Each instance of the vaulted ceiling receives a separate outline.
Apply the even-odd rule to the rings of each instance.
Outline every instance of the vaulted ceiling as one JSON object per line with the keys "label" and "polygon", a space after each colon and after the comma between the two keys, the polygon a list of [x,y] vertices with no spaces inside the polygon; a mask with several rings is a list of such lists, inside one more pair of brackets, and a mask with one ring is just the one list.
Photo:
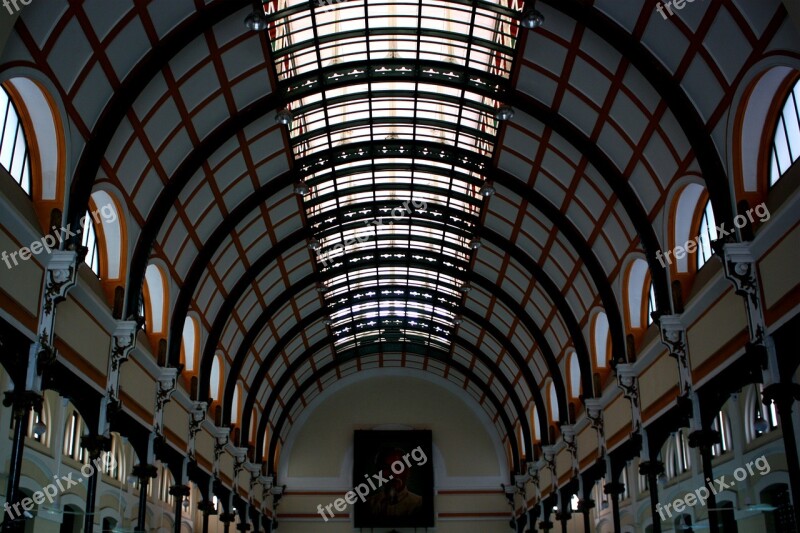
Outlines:
{"label": "vaulted ceiling", "polygon": [[[243,386],[241,425],[258,424],[258,451],[266,434],[273,452],[299,415],[330,383],[374,366],[423,369],[463,387],[481,404],[517,454],[516,424],[530,443],[530,411],[535,403],[543,427],[547,425],[549,382],[555,387],[560,421],[567,421],[567,358],[577,353],[584,396],[593,396],[591,320],[601,308],[608,316],[613,362],[626,360],[622,272],[633,256],[648,260],[660,310],[670,311],[669,276],[653,255],[664,246],[668,196],[673,185],[687,175],[703,176],[719,220],[731,219],[732,201],[719,147],[737,78],[789,29],[779,0],[695,2],[665,21],[652,2],[538,0],[545,25],[530,30],[519,26],[522,2],[449,0],[346,0],[328,3],[283,0],[254,5],[250,0],[124,2],[34,2],[24,12],[5,51],[5,65],[34,69],[62,102],[68,123],[68,219],[82,216],[92,190],[106,189],[127,208],[126,316],[136,312],[147,264],[164,268],[169,288],[168,362],[178,364],[185,316],[197,317],[201,331],[200,397],[207,398],[213,356],[224,357],[226,422],[237,383]],[[242,23],[255,9],[269,28],[253,32]],[[513,118],[499,121],[506,105],[514,109]]]}

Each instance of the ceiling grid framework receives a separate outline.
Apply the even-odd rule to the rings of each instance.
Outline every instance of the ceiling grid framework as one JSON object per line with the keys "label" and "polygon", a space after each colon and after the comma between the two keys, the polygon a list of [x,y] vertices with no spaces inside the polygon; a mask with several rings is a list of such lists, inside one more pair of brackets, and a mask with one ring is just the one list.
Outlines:
{"label": "ceiling grid framework", "polygon": [[[200,319],[203,369],[218,352],[225,358],[226,394],[220,400],[229,411],[233,385],[241,382],[250,405],[277,404],[256,423],[281,440],[299,414],[324,388],[347,374],[375,366],[419,367],[456,382],[482,404],[505,440],[517,416],[516,401],[527,411],[538,390],[528,390],[566,372],[565,357],[578,343],[590,344],[590,321],[596,310],[625,304],[618,288],[627,257],[643,253],[636,203],[648,224],[660,229],[670,187],[689,174],[713,178],[714,150],[696,140],[700,130],[722,147],[726,110],[745,71],[786,36],[785,14],[777,0],[763,1],[757,18],[745,2],[696,3],[665,24],[650,1],[623,7],[616,1],[541,0],[536,4],[548,21],[540,30],[523,33],[515,61],[519,74],[511,79],[475,68],[459,71],[444,58],[390,57],[391,48],[369,48],[381,65],[353,56],[283,80],[273,71],[270,34],[245,31],[241,23],[253,5],[243,0],[178,0],[167,2],[115,2],[104,10],[88,9],[90,3],[70,2],[55,10],[35,1],[24,11],[4,52],[6,65],[39,70],[62,102],[69,128],[69,220],[82,216],[92,188],[111,190],[128,212],[128,312],[137,307],[145,268],[152,259],[166,266],[169,290],[170,365],[177,363],[184,316]],[[453,280],[471,283],[467,297],[452,291],[459,285],[437,273],[426,294],[368,295],[380,306],[394,299],[399,310],[444,293],[440,306],[425,306],[412,334],[473,372],[481,384],[436,358],[402,347],[397,353],[369,354],[337,364],[324,321],[337,286],[348,296],[366,294],[347,277],[323,296],[315,288],[326,275],[307,246],[310,228],[325,247],[340,242],[349,228],[400,203],[390,188],[377,187],[386,174],[399,173],[438,208],[404,218],[390,238],[371,240],[407,249],[418,242],[435,257],[469,258]],[[434,122],[394,122],[398,137],[387,139],[389,124],[364,124],[363,114],[385,113],[390,101],[406,101],[405,115],[418,109],[429,85],[443,109],[467,109],[491,119],[499,102],[513,101],[516,115],[487,138],[450,120],[446,161],[461,162],[455,136],[473,135],[485,158],[465,159],[462,166],[436,166],[432,154],[443,144],[440,137],[425,138],[430,153],[414,158],[357,153],[368,146],[399,150],[406,142],[403,131],[433,127]],[[337,172],[302,165],[321,155],[309,128],[304,137],[287,136],[272,120],[276,109],[289,103],[297,125],[319,110],[322,93],[328,109],[348,111],[366,136],[342,139],[339,131],[323,127],[319,138],[344,140],[364,163],[364,187],[356,185],[354,165],[334,164],[338,144],[326,152]],[[351,0],[331,5],[318,22],[333,21],[336,12],[365,4]],[[619,196],[609,167],[625,179],[637,202]],[[497,192],[487,202],[476,194],[487,176]],[[292,190],[301,177],[312,190],[301,203]],[[453,332],[442,345],[428,333],[431,325]],[[611,165],[579,147],[577,141],[593,142]],[[338,307],[344,325],[357,315],[348,301]],[[455,175],[426,189],[422,182],[442,172]],[[305,16],[318,9],[306,2],[288,7]],[[471,214],[456,222],[440,222],[457,210]],[[479,232],[482,245],[475,253],[467,244]],[[721,45],[719,34],[737,35],[729,47]],[[374,206],[367,213],[348,208],[361,202]],[[335,182],[335,194],[315,194]],[[455,5],[471,10],[473,2],[440,2]],[[199,374],[207,395],[208,370]],[[404,42],[416,44],[417,33],[409,32]],[[406,159],[398,165],[379,166],[390,159]],[[251,413],[247,409],[237,418],[248,424]],[[474,356],[477,351],[492,361],[490,366]],[[304,152],[296,151],[295,138],[302,138]],[[531,378],[513,360],[523,359]],[[555,295],[545,290],[548,281],[558,289]],[[357,93],[362,104],[347,103]],[[506,337],[489,334],[490,325]],[[464,93],[467,79],[477,82]],[[297,362],[297,372],[284,375]]]}

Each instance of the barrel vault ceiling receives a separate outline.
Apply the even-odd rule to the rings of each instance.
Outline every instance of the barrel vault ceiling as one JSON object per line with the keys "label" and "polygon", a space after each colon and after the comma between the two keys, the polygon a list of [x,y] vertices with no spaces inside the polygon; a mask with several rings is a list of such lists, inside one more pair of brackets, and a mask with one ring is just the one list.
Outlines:
{"label": "barrel vault ceiling", "polygon": [[[62,102],[68,122],[69,218],[80,216],[93,189],[110,190],[128,210],[126,307],[135,312],[147,264],[160,264],[169,280],[168,357],[177,364],[185,316],[196,317],[200,327],[200,396],[206,398],[213,356],[224,358],[226,422],[237,383],[242,386],[240,425],[258,424],[257,450],[276,448],[300,415],[327,386],[351,374],[377,367],[420,368],[464,388],[493,420],[503,440],[521,430],[530,443],[532,406],[545,424],[550,382],[555,388],[561,421],[567,421],[567,358],[577,353],[584,396],[592,396],[591,319],[601,308],[608,316],[613,360],[625,360],[622,275],[632,256],[649,260],[660,308],[669,310],[668,280],[653,255],[664,239],[663,211],[671,186],[685,175],[702,175],[721,219],[730,214],[731,200],[717,147],[738,77],[786,32],[784,7],[776,0],[696,2],[666,23],[651,1],[538,0],[545,23],[531,30],[517,23],[525,4],[508,0],[350,0],[326,3],[286,0],[258,3],[242,0],[33,2],[23,13],[5,50],[4,64],[36,70]],[[268,29],[252,32],[242,23],[252,11],[263,12]],[[498,120],[506,105],[514,109],[513,119]],[[276,114],[292,119],[287,126],[276,121]]]}

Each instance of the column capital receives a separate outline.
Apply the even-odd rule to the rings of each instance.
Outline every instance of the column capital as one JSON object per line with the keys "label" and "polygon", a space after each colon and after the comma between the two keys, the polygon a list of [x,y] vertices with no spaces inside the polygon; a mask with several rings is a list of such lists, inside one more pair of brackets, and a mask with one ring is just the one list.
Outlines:
{"label": "column capital", "polygon": [[180,497],[184,497],[190,495],[190,490],[189,486],[183,485],[172,485],[169,489],[169,494],[173,496]]}
{"label": "column capital", "polygon": [[620,482],[614,481],[615,482],[605,483],[604,486],[604,493],[613,496],[617,496],[623,493],[625,489],[625,485]]}
{"label": "column capital", "polygon": [[578,501],[578,511],[582,513],[588,513],[591,509],[595,507],[595,501],[591,499],[583,499]]}
{"label": "column capital", "polygon": [[88,452],[91,459],[95,459],[99,457],[101,453],[110,451],[111,447],[111,438],[107,436],[98,434],[91,434],[80,437],[81,446],[87,449]]}
{"label": "column capital", "polygon": [[549,521],[543,521],[539,522],[539,528],[543,531],[548,531],[554,527],[553,523]]}
{"label": "column capital", "polygon": [[209,499],[205,499],[198,503],[198,510],[202,511],[206,515],[217,515],[217,510],[213,503],[213,501]]}
{"label": "column capital", "polygon": [[688,439],[688,443],[691,448],[700,448],[702,450],[707,449],[711,449],[711,447],[721,442],[720,433],[717,431],[709,429],[700,429],[702,430],[697,430],[689,434]]}
{"label": "column capital", "polygon": [[132,470],[132,474],[139,479],[144,482],[148,482],[149,478],[156,478],[158,473],[158,469],[155,465],[145,464],[135,464]]}
{"label": "column capital", "polygon": [[638,464],[639,474],[647,476],[652,472],[656,476],[662,475],[665,471],[663,462],[656,460],[652,460],[648,461],[643,461]]}
{"label": "column capital", "polygon": [[226,512],[219,515],[219,521],[223,523],[231,523],[235,521],[235,514],[228,512]]}
{"label": "column capital", "polygon": [[39,392],[28,390],[21,390],[19,391],[15,390],[4,392],[3,406],[8,407],[13,407],[13,412],[15,417],[19,418],[27,414],[31,409],[40,411],[43,405],[43,395]]}

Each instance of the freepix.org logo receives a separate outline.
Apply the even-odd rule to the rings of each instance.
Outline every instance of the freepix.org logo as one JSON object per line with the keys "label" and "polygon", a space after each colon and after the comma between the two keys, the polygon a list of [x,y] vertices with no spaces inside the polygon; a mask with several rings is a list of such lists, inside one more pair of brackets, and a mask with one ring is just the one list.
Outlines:
{"label": "freepix.org logo", "polygon": [[30,4],[32,0],[3,0],[3,6],[8,10],[9,14],[14,14],[20,10],[21,8],[19,4],[26,6]]}
{"label": "freepix.org logo", "polygon": [[116,462],[111,453],[105,453],[96,459],[83,465],[79,470],[81,475],[74,478],[75,473],[71,472],[63,476],[53,475],[54,482],[33,493],[31,497],[26,497],[15,503],[5,502],[5,512],[11,520],[32,517],[31,512],[35,506],[43,504],[46,500],[50,505],[56,500],[58,495],[68,491],[73,487],[80,485],[85,479],[89,478],[97,472],[107,472],[115,468]]}

